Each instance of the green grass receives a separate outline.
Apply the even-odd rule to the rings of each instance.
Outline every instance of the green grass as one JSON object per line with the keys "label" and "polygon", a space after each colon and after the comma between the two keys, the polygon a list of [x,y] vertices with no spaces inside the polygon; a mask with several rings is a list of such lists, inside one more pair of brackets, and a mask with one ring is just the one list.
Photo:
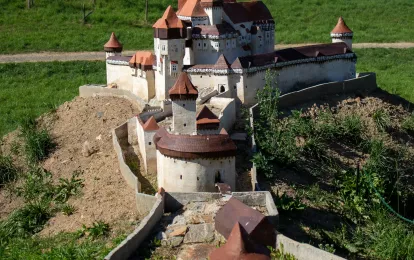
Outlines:
{"label": "green grass", "polygon": [[49,63],[32,63],[10,64],[0,64],[0,137],[8,132],[16,129],[19,123],[30,117],[36,117],[55,108],[64,102],[72,99],[78,95],[78,87],[84,84],[95,83],[105,83],[105,62],[51,62]]}
{"label": "green grass", "polygon": [[414,48],[408,49],[356,49],[355,51],[358,57],[357,66],[357,72],[375,72],[377,76],[377,82],[379,87],[389,92],[400,96],[414,103],[414,74],[411,72],[414,71]]}
{"label": "green grass", "polygon": [[[103,44],[107,41],[111,31],[115,31],[126,49],[152,49],[152,25],[163,13],[168,5],[172,4],[176,10],[177,0],[154,0],[149,2],[149,23],[144,23],[144,0],[96,0],[96,9],[88,18],[86,26],[82,21],[82,3],[86,3],[86,10],[92,10],[92,0],[73,0],[69,1],[61,0],[50,1],[42,0],[36,0],[33,8],[29,10],[25,8],[25,1],[0,0],[2,11],[0,18],[0,53],[9,53],[32,52],[48,50],[59,51],[93,51],[102,50]],[[383,42],[414,41],[414,32],[409,25],[414,23],[414,16],[408,11],[414,9],[414,3],[410,0],[340,0],[336,1],[326,0],[264,0],[276,20],[276,38],[278,43],[325,42],[330,41],[329,33],[335,25],[338,17],[342,15],[350,27],[355,33],[354,42]]]}

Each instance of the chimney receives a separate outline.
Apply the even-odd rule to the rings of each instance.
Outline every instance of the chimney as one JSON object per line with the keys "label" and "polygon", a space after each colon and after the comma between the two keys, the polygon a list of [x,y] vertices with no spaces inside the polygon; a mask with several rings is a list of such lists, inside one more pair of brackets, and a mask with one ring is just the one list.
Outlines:
{"label": "chimney", "polygon": [[187,0],[178,0],[178,11],[181,10],[181,9],[185,4]]}

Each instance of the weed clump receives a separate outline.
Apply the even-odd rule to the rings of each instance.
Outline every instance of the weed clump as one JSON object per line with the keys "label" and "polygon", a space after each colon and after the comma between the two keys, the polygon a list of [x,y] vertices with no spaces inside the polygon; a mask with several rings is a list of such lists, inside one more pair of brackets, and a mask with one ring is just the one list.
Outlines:
{"label": "weed clump", "polygon": [[0,187],[5,184],[10,182],[16,179],[17,177],[18,171],[16,167],[14,165],[10,157],[6,156],[4,156],[0,154]]}
{"label": "weed clump", "polygon": [[91,227],[86,227],[84,224],[83,227],[79,232],[79,236],[86,236],[92,239],[95,239],[106,236],[109,234],[110,229],[109,224],[106,223],[102,221],[97,221],[99,222],[94,222]]}
{"label": "weed clump", "polygon": [[405,119],[402,124],[402,129],[409,134],[414,135],[414,113],[413,113]]}
{"label": "weed clump", "polygon": [[372,116],[372,118],[374,121],[379,131],[383,131],[387,129],[391,124],[391,121],[390,116],[387,112],[386,110],[381,108],[382,109],[379,109],[375,110]]}
{"label": "weed clump", "polygon": [[24,149],[27,159],[31,163],[37,163],[41,161],[46,158],[49,154],[56,146],[51,137],[49,133],[46,129],[38,129],[34,120],[27,120],[22,123],[21,128],[21,134],[24,139],[25,143]]}

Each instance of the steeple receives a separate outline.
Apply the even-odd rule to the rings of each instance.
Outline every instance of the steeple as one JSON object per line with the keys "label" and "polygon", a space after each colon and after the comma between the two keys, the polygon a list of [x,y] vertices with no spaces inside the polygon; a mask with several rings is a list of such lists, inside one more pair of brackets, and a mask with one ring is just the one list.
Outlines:
{"label": "steeple", "polygon": [[198,96],[198,92],[197,88],[193,85],[189,78],[187,73],[186,72],[182,72],[174,85],[169,91],[170,98],[173,100],[179,99],[188,100],[186,99],[196,100]]}
{"label": "steeple", "polygon": [[333,43],[338,42],[343,42],[347,44],[348,48],[352,50],[352,43],[353,33],[351,29],[347,26],[342,16],[339,18],[337,23],[333,30],[332,30],[330,36],[331,34],[332,41]]}
{"label": "steeple", "polygon": [[114,32],[112,32],[109,40],[108,41],[104,46],[104,51],[106,52],[106,56],[107,58],[111,56],[121,56],[121,54],[123,47],[122,45],[117,38]]}

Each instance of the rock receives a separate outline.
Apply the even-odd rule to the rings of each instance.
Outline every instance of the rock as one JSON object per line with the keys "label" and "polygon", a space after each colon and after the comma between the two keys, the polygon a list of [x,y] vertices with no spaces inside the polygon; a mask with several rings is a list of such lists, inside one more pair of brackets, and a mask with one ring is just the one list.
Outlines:
{"label": "rock", "polygon": [[204,213],[207,215],[212,214],[216,214],[219,209],[220,211],[221,206],[217,203],[209,203],[211,204],[207,204],[205,207]]}
{"label": "rock", "polygon": [[214,222],[213,221],[213,216],[211,215],[194,215],[189,217],[187,223],[190,224],[210,223]]}
{"label": "rock", "polygon": [[167,239],[167,235],[163,232],[161,230],[158,234],[157,232],[156,238],[159,240],[163,240]]}
{"label": "rock", "polygon": [[188,245],[182,248],[177,257],[177,260],[196,260],[194,259],[201,260],[206,260],[211,252],[217,248],[213,245],[205,244],[196,244],[194,245]]}
{"label": "rock", "polygon": [[185,225],[186,223],[185,217],[182,215],[178,215],[174,217],[172,221],[172,224],[170,225]]}
{"label": "rock", "polygon": [[187,230],[187,226],[183,225],[181,225],[177,226],[179,225],[175,226],[171,229],[170,228],[171,232],[168,232],[168,237],[183,236],[186,234]]}
{"label": "rock", "polygon": [[95,138],[97,139],[95,140],[101,140],[102,139],[102,135],[101,134]]}
{"label": "rock", "polygon": [[82,155],[86,157],[88,157],[93,154],[94,151],[90,145],[88,141],[86,141],[83,143],[82,150]]}
{"label": "rock", "polygon": [[161,240],[161,245],[164,246],[176,247],[180,246],[183,241],[184,238],[181,236],[175,236],[177,237],[172,237],[165,240]]}
{"label": "rock", "polygon": [[206,224],[190,225],[188,227],[188,231],[185,236],[184,239],[184,243],[199,243],[208,242],[206,243],[213,241],[215,236],[214,231],[215,233],[214,225],[210,223]]}

